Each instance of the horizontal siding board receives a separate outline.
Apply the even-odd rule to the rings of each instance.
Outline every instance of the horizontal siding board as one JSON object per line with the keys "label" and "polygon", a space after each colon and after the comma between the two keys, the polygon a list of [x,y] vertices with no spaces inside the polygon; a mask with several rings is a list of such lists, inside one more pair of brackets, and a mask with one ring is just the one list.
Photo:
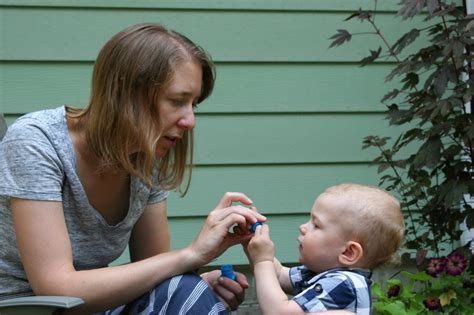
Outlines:
{"label": "horizontal siding board", "polygon": [[[369,25],[354,19],[349,22],[342,22],[353,10],[373,7],[373,0],[257,0],[225,1],[217,0],[195,1],[136,0],[0,0],[0,112],[6,112],[8,124],[21,114],[66,103],[81,106],[88,101],[92,64],[100,49],[112,35],[129,25],[144,22],[160,22],[187,35],[208,50],[217,64],[218,76],[215,93],[197,112],[195,169],[190,190],[183,199],[174,191],[168,200],[173,248],[182,248],[191,242],[201,228],[206,216],[226,191],[243,191],[251,197],[260,211],[267,215],[278,257],[284,262],[298,262],[297,239],[299,225],[307,220],[314,198],[328,186],[343,182],[355,182],[376,185],[379,177],[377,168],[368,164],[378,153],[373,150],[361,150],[362,138],[370,134],[395,135],[398,129],[388,127],[379,99],[394,85],[383,83],[383,79],[394,64],[387,60],[364,68],[358,68],[357,62],[382,43],[373,35],[354,37],[351,42],[338,48],[328,49],[330,38],[340,28],[356,32],[372,31]],[[378,0],[378,8],[384,11],[376,17],[389,42],[393,42],[406,31],[420,24],[421,18],[401,23],[395,12],[399,9],[398,1]],[[225,263],[246,264],[247,260],[240,247],[236,246],[211,264],[218,265]],[[126,253],[117,263],[128,261]]]}
{"label": "horizontal siding board", "polygon": [[[394,136],[400,129],[390,127],[382,114],[346,114],[264,115],[200,115],[197,119],[195,146],[195,163],[199,165],[216,165],[287,164],[316,163],[357,163],[371,161],[374,157],[374,153],[367,150],[361,150],[363,138],[369,135],[377,135]],[[14,117],[7,115],[7,122],[10,123]]]}
{"label": "horizontal siding board", "polygon": [[[0,8],[2,25],[0,53],[0,60],[60,60],[93,61],[102,45],[114,34],[129,25],[145,22],[160,22],[171,28],[182,32],[207,49],[216,61],[285,62],[351,62],[358,61],[369,54],[368,48],[376,49],[381,43],[380,39],[373,35],[366,35],[353,40],[343,47],[328,49],[330,42],[328,38],[341,28],[347,28],[354,32],[373,32],[369,23],[361,23],[355,19],[343,24],[347,14],[337,13],[304,12],[272,12],[250,11],[244,14],[238,11],[200,11],[147,10],[143,9],[131,10],[104,9],[36,8]],[[378,23],[383,26],[384,34],[391,43],[415,25],[419,25],[419,19],[414,19],[402,24],[391,14],[380,14],[377,19]]]}
{"label": "horizontal siding board", "polygon": [[[360,68],[357,64],[275,63],[251,64],[220,63],[217,66],[217,79],[213,95],[204,103],[199,106],[198,113],[268,113],[289,112],[293,113],[318,112],[368,112],[383,111],[387,108],[379,103],[385,93],[395,87],[395,83],[384,83],[384,78],[391,70],[393,64],[378,64]],[[12,114],[25,113],[64,103],[80,107],[88,103],[92,68],[92,62],[26,62],[0,62],[0,104],[5,104],[4,112]]]}
{"label": "horizontal siding board", "polygon": [[[331,11],[340,10],[344,11],[351,10],[357,10],[361,7],[366,8],[373,8],[373,0],[354,0],[350,1],[344,0],[264,0],[257,1],[253,0],[236,0],[232,1],[228,0],[224,1],[220,0],[182,0],[178,1],[160,0],[103,0],[99,1],[95,0],[0,0],[0,6],[22,6],[45,7],[87,7],[98,8],[102,7],[111,8],[161,8],[184,9],[198,9],[251,10],[312,10],[322,11],[327,10]],[[391,0],[378,0],[378,8],[381,10],[399,10],[399,5]]]}
{"label": "horizontal siding board", "polygon": [[[270,229],[270,234],[275,245],[276,256],[282,263],[291,263],[298,262],[298,244],[297,239],[299,226],[309,220],[309,210],[305,213],[288,216],[284,215],[267,216],[268,222]],[[198,233],[204,222],[205,218],[171,218],[170,225],[172,248],[177,249],[183,248],[190,244]],[[218,266],[224,264],[249,264],[240,244],[232,247],[216,260],[212,261],[209,265],[214,266]],[[129,261],[129,252],[126,250],[121,257],[112,264],[117,265],[125,263]]]}
{"label": "horizontal siding board", "polygon": [[10,114],[21,114],[54,107],[61,104],[71,104],[81,107],[88,103],[90,92],[92,69],[92,63],[45,63],[19,62],[11,63],[0,62],[0,103],[5,105],[4,112]]}
{"label": "horizontal siding board", "polygon": [[367,151],[361,151],[361,142],[364,137],[371,134],[378,135],[394,135],[398,128],[388,128],[388,122],[384,120],[382,114],[316,114],[294,115],[281,114],[283,115],[215,115],[199,117],[196,129],[196,161],[200,164],[252,164],[264,162],[269,163],[311,163],[364,162],[372,159],[372,155]]}
{"label": "horizontal siding board", "polygon": [[168,214],[172,217],[204,216],[213,209],[225,192],[230,191],[238,191],[246,193],[252,200],[257,208],[264,214],[305,213],[310,209],[315,197],[322,192],[329,186],[345,182],[354,182],[372,185],[378,185],[377,167],[366,164],[343,164],[280,165],[224,166],[199,166],[195,167],[190,188],[186,196],[182,199],[176,191],[171,194],[169,199]]}

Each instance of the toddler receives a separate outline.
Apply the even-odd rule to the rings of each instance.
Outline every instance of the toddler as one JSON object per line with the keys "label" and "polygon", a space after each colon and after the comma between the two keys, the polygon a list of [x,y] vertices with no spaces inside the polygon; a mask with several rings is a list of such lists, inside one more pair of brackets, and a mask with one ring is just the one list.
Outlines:
{"label": "toddler", "polygon": [[[309,221],[299,226],[299,261],[303,265],[291,268],[285,267],[274,257],[274,246],[269,235],[269,227],[265,224],[256,228],[255,235],[247,245],[246,252],[253,266],[256,283],[257,297],[263,314],[301,314],[311,312],[321,312],[369,314],[371,305],[370,287],[371,283],[370,277],[372,269],[395,259],[395,253],[401,244],[404,234],[404,222],[399,202],[385,191],[375,187],[353,184],[342,184],[328,188],[317,198],[312,208]],[[285,293],[295,295],[290,301]]]}

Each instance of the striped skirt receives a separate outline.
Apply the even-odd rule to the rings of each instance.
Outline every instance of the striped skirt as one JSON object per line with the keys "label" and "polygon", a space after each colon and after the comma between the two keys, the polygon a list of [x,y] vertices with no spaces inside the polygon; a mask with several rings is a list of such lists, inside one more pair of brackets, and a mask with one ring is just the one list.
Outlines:
{"label": "striped skirt", "polygon": [[97,314],[104,315],[133,314],[138,314],[142,315],[151,314],[168,314],[172,315],[185,314],[230,314],[224,305],[201,277],[192,273],[188,273],[170,278],[129,304]]}

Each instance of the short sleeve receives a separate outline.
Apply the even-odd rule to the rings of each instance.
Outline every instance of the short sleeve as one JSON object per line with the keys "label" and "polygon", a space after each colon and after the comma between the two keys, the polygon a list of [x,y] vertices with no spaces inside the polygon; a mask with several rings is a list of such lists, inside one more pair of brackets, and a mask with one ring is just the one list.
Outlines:
{"label": "short sleeve", "polygon": [[356,312],[356,305],[357,299],[356,292],[352,284],[351,280],[341,273],[335,273],[326,276],[318,280],[302,292],[292,299],[306,312],[319,312],[329,310],[334,310],[341,309],[349,311]]}
{"label": "short sleeve", "polygon": [[149,195],[148,204],[151,204],[158,203],[166,199],[167,199],[168,195],[169,195],[169,191],[158,188],[152,188]]}
{"label": "short sleeve", "polygon": [[11,126],[0,144],[0,195],[35,200],[61,201],[61,196],[62,184],[64,175],[62,164],[50,140],[41,128],[31,124],[19,123]]}
{"label": "short sleeve", "polygon": [[298,266],[290,268],[289,271],[289,278],[294,290],[294,295],[296,295],[300,293],[308,287],[308,281],[313,278],[316,274],[303,265],[302,266]]}
{"label": "short sleeve", "polygon": [[158,203],[166,199],[167,199],[168,195],[169,195],[169,191],[165,189],[159,184],[158,179],[158,169],[157,165],[154,169],[153,174],[153,178],[152,183],[153,181],[153,186],[151,187],[150,192],[148,199],[147,204],[151,204]]}

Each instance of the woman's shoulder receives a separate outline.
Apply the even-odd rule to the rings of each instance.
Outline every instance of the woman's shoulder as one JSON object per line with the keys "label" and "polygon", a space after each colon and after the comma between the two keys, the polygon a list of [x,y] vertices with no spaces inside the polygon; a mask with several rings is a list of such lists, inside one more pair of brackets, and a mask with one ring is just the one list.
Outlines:
{"label": "woman's shoulder", "polygon": [[56,108],[43,110],[29,113],[22,116],[9,126],[6,133],[4,141],[15,141],[22,140],[37,141],[45,138],[49,138],[56,133],[63,131],[66,126],[64,105]]}

